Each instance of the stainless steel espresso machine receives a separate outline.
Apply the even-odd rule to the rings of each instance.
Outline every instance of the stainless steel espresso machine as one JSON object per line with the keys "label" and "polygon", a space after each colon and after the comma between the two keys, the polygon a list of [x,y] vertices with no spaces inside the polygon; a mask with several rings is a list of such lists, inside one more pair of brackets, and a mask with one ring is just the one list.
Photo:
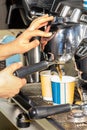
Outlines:
{"label": "stainless steel espresso machine", "polygon": [[[69,59],[74,58],[75,63],[78,70],[78,81],[77,86],[80,91],[81,97],[80,101],[81,101],[79,104],[75,103],[71,104],[53,105],[52,106],[52,102],[47,102],[42,99],[40,89],[39,87],[34,87],[34,84],[31,86],[25,91],[21,90],[19,94],[18,94],[10,100],[13,104],[17,104],[12,109],[14,113],[13,116],[18,112],[17,116],[16,114],[16,119],[12,120],[19,129],[28,129],[32,128],[32,124],[35,125],[36,129],[45,130],[53,129],[54,130],[80,130],[78,129],[86,130],[87,128],[87,87],[86,89],[87,81],[87,11],[83,9],[82,5],[83,4],[78,2],[80,1],[75,1],[71,2],[70,0],[68,1],[63,1],[57,4],[54,3],[57,1],[53,1],[52,7],[50,11],[49,10],[49,15],[54,15],[54,21],[51,23],[49,23],[51,27],[51,31],[53,32],[53,36],[48,42],[43,52],[45,56],[44,56],[43,60],[30,66],[30,65],[25,66],[21,68],[14,72],[15,75],[21,78],[22,78],[33,73],[41,71],[46,69],[57,64],[60,64],[61,62],[66,63]],[[30,12],[28,14],[26,10],[27,18],[32,19],[31,20],[39,15],[42,15],[48,11],[44,6],[43,9],[42,13],[34,10],[32,11],[30,10],[28,1],[24,0],[24,4],[28,6],[27,10],[32,12]],[[7,109],[11,109],[11,107],[7,105]],[[54,8],[53,4],[57,6]],[[33,88],[31,92],[30,88]],[[5,104],[1,106],[3,107],[6,104],[4,103]],[[20,107],[21,111],[18,111]],[[28,94],[28,90],[29,88],[29,93]],[[38,9],[38,7],[34,9]],[[40,92],[39,94],[36,93]],[[5,113],[5,108],[4,111]]]}

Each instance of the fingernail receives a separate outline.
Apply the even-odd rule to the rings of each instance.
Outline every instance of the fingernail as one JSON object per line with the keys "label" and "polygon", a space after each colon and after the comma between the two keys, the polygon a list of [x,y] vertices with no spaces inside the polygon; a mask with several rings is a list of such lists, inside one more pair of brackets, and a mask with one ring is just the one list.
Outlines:
{"label": "fingernail", "polygon": [[48,35],[51,36],[52,34],[52,32],[49,32]]}

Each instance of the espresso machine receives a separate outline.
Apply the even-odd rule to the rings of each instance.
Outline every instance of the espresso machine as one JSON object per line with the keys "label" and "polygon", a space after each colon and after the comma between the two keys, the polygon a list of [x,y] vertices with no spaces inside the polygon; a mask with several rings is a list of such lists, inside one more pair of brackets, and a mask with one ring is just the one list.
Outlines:
{"label": "espresso machine", "polygon": [[[87,60],[86,62],[87,56],[87,11],[83,9],[82,5],[82,1],[81,4],[78,0],[73,2],[69,1],[64,1],[60,2],[57,4],[54,3],[57,1],[53,1],[53,3],[49,12],[49,15],[53,15],[55,20],[51,23],[49,23],[51,27],[50,29],[53,33],[52,39],[48,40],[48,44],[45,47],[42,54],[44,54],[43,60],[28,66],[29,65],[23,67],[19,69],[14,72],[14,75],[19,77],[22,78],[28,75],[30,75],[36,72],[39,72],[57,64],[65,63],[69,61],[72,58],[74,58],[74,61],[78,70],[78,87],[80,91],[81,97],[82,97],[79,104],[76,103],[70,104],[52,105],[52,103],[48,103],[43,101],[40,96],[38,97],[33,95],[32,98],[28,95],[27,97],[27,94],[22,92],[22,91],[10,100],[13,102],[17,104],[24,112],[19,114],[17,117],[17,123],[18,127],[24,128],[25,125],[25,127],[29,127],[31,121],[33,120],[37,120],[45,118],[48,121],[57,129],[60,130],[68,130],[72,129],[77,130],[81,129],[85,130],[87,127],[87,90],[86,86],[87,82]],[[43,9],[42,13],[34,10],[31,12],[27,12],[28,11],[31,11],[29,7],[29,3],[27,3],[27,9],[26,13],[28,19],[32,21],[33,18],[40,16],[44,14],[49,10],[47,8],[46,11],[44,6]],[[25,0],[25,4],[24,9],[25,11],[26,3],[27,1]],[[38,5],[37,8],[35,9],[38,9]]]}

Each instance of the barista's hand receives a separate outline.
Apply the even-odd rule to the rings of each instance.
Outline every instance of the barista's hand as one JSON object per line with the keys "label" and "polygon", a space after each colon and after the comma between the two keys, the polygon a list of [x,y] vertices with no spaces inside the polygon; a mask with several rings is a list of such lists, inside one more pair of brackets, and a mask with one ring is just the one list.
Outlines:
{"label": "barista's hand", "polygon": [[14,41],[14,45],[16,47],[13,49],[17,50],[14,52],[19,53],[24,53],[28,51],[33,48],[34,48],[39,45],[40,41],[36,39],[35,38],[32,42],[31,39],[34,37],[38,37],[36,36],[45,37],[49,37],[53,34],[50,32],[43,31],[38,28],[40,28],[48,24],[48,22],[53,20],[53,16],[50,16],[46,15],[44,16],[43,16],[36,18],[24,32],[25,33],[23,33]]}
{"label": "barista's hand", "polygon": [[49,37],[53,34],[50,32],[46,32],[39,29],[40,28],[48,24],[48,22],[53,20],[53,16],[50,16],[47,15],[43,16],[36,18],[24,32],[18,37],[13,41],[9,43],[4,45],[0,45],[0,60],[3,60],[9,57],[10,56],[14,55],[15,54],[21,54],[26,52],[32,49],[33,48],[34,48],[39,45],[40,41],[37,39],[33,39],[31,42],[31,39],[37,37],[37,36],[44,37]]}
{"label": "barista's hand", "polygon": [[[48,14],[45,15],[37,18],[30,24],[30,25],[28,29],[31,31],[34,30],[36,30],[44,26],[48,25],[49,20],[50,21],[53,21],[54,17],[53,19],[53,16],[48,16]],[[48,31],[47,30],[47,32],[48,32]]]}
{"label": "barista's hand", "polygon": [[[52,37],[47,38],[45,37],[41,37],[41,46],[42,52],[44,50],[45,46],[51,38]],[[51,25],[48,25],[45,31],[45,32],[49,32],[49,31],[51,27]]]}
{"label": "barista's hand", "polygon": [[21,79],[13,75],[13,72],[22,66],[22,63],[15,63],[11,65],[0,72],[0,97],[3,98],[7,98],[12,97],[18,93],[19,93],[19,92],[22,86],[23,87],[26,83],[26,79]]}

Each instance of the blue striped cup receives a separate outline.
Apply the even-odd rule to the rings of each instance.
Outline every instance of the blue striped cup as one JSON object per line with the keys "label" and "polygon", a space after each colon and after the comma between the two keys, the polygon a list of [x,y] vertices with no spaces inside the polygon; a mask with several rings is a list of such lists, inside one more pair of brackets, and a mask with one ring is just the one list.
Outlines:
{"label": "blue striped cup", "polygon": [[59,77],[55,75],[54,75],[52,76],[51,77],[51,82],[52,92],[52,96],[53,104],[64,104],[68,103],[72,104],[74,99],[74,95],[75,83],[75,77],[67,76],[63,76],[62,78],[62,82]]}
{"label": "blue striped cup", "polygon": [[86,11],[87,9],[87,0],[83,0],[83,7]]}

